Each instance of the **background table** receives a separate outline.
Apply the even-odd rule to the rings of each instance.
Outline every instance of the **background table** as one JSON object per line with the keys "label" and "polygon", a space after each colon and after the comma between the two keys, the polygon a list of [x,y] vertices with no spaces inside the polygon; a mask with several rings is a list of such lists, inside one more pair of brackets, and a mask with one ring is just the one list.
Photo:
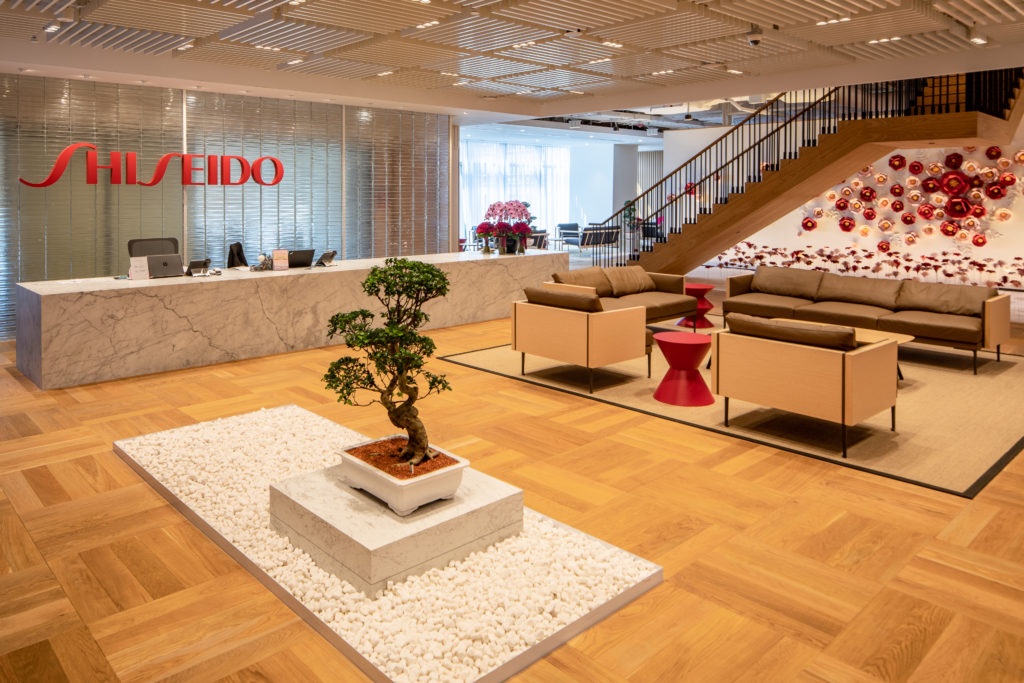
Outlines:
{"label": "background table", "polygon": [[698,369],[711,345],[711,339],[709,335],[687,332],[655,332],[654,338],[670,366],[654,393],[654,398],[663,403],[682,406],[700,406],[714,404],[714,399]]}
{"label": "background table", "polygon": [[685,284],[684,290],[686,294],[697,298],[697,311],[694,315],[683,317],[677,325],[700,329],[713,328],[714,324],[706,319],[705,315],[715,307],[706,299],[706,295],[714,289],[714,285],[698,283]]}

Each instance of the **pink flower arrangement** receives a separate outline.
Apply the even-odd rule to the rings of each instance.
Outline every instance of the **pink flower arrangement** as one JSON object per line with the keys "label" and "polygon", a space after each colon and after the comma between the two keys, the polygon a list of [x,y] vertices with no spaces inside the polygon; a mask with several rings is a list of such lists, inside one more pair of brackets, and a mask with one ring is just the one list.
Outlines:
{"label": "pink flower arrangement", "polygon": [[492,222],[504,222],[508,223],[522,221],[527,223],[533,218],[530,213],[528,204],[517,200],[512,200],[504,202],[494,202],[488,208],[485,214],[484,218]]}

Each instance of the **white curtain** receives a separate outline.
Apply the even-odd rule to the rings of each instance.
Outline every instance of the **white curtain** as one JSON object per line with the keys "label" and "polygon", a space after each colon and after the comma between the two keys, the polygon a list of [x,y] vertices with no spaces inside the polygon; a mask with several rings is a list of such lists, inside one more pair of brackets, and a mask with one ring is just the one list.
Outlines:
{"label": "white curtain", "polygon": [[569,214],[569,172],[570,156],[568,148],[466,140],[460,142],[460,233],[462,237],[471,236],[473,228],[483,220],[487,207],[495,201],[519,200],[530,204],[530,213],[537,218],[532,224],[535,230],[548,230],[553,232],[557,223],[567,221]]}

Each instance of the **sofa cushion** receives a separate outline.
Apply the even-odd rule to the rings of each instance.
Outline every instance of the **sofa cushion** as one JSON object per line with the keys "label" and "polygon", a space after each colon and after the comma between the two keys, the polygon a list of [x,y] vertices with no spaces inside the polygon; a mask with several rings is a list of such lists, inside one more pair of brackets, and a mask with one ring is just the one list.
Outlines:
{"label": "sofa cushion", "polygon": [[619,267],[611,267],[602,269],[612,288],[612,295],[616,297],[642,292],[656,290],[656,283],[641,266],[623,266]]}
{"label": "sofa cushion", "polygon": [[650,272],[648,274],[655,284],[655,288],[659,291],[680,294],[685,294],[685,277],[681,275],[664,273]]}
{"label": "sofa cushion", "polygon": [[997,294],[997,289],[987,287],[939,283],[925,283],[912,280],[903,280],[895,306],[896,310],[917,310],[948,314],[981,316],[983,312],[983,302]]}
{"label": "sofa cushion", "polygon": [[787,320],[767,319],[735,313],[727,316],[726,321],[730,333],[766,338],[775,340],[843,350],[855,349],[857,344],[853,328],[842,326]]}
{"label": "sofa cushion", "polygon": [[529,303],[558,307],[587,312],[598,312],[603,310],[601,301],[596,294],[587,294],[546,289],[539,287],[525,287],[524,291]]}
{"label": "sofa cushion", "polygon": [[604,297],[613,295],[612,287],[602,268],[595,266],[586,268],[553,273],[552,277],[555,282],[560,283],[593,287],[597,290],[597,295]]}
{"label": "sofa cushion", "polygon": [[640,293],[611,298],[601,298],[605,311],[636,306],[645,306],[645,320],[649,322],[681,317],[695,313],[697,309],[697,301],[695,297],[659,291],[650,291]]}
{"label": "sofa cushion", "polygon": [[981,345],[984,335],[982,318],[972,316],[914,310],[904,310],[878,318],[878,330],[908,334],[918,338],[939,340],[976,345]]}
{"label": "sofa cushion", "polygon": [[797,308],[794,313],[795,319],[802,320],[851,326],[861,328],[876,329],[878,318],[892,313],[891,309],[856,303],[851,303],[843,301],[820,301],[813,304]]}
{"label": "sofa cushion", "polygon": [[727,298],[723,302],[722,307],[724,314],[735,312],[754,316],[792,318],[796,309],[803,306],[809,305],[814,302],[809,299],[754,292]]}
{"label": "sofa cushion", "polygon": [[821,281],[822,271],[765,266],[761,266],[755,271],[751,286],[751,291],[814,300]]}
{"label": "sofa cushion", "polygon": [[830,273],[824,273],[816,295],[816,301],[836,301],[870,305],[895,311],[897,295],[901,287],[901,281],[884,279],[850,276],[843,276]]}

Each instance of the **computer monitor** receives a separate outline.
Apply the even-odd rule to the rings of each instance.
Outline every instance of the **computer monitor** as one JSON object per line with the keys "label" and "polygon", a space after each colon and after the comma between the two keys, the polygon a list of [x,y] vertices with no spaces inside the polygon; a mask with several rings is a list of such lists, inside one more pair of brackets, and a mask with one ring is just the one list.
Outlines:
{"label": "computer monitor", "polygon": [[186,271],[186,275],[195,277],[198,276],[206,276],[209,274],[209,270],[211,259],[207,258],[208,259],[191,260]]}
{"label": "computer monitor", "polygon": [[184,275],[184,268],[180,254],[162,254],[160,255],[149,255],[145,257],[148,263],[149,278],[180,277]]}
{"label": "computer monitor", "polygon": [[314,249],[303,249],[299,250],[290,250],[288,253],[288,268],[294,268],[311,267],[313,262]]}

